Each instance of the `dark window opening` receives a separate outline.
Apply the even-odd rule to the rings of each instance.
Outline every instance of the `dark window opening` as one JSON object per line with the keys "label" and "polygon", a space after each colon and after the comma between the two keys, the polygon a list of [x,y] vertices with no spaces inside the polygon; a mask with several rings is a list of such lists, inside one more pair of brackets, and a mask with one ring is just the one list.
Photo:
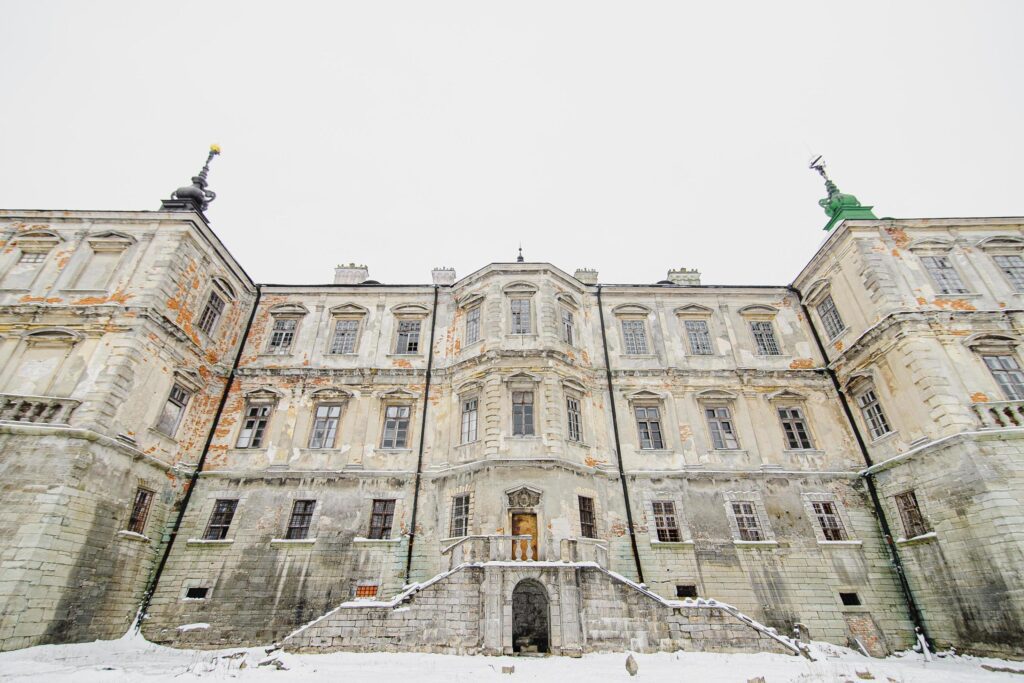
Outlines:
{"label": "dark window opening", "polygon": [[293,503],[292,513],[286,535],[286,539],[299,540],[307,538],[312,519],[316,501],[314,500],[298,500]]}
{"label": "dark window opening", "polygon": [[186,592],[186,599],[196,599],[198,600],[207,598],[208,590],[210,590],[206,587],[189,587]]}
{"label": "dark window opening", "polygon": [[859,595],[855,592],[840,592],[839,594],[842,604],[846,606],[858,606],[862,604],[860,600]]}
{"label": "dark window opening", "polygon": [[676,585],[676,596],[680,598],[696,598],[698,597],[696,585]]}

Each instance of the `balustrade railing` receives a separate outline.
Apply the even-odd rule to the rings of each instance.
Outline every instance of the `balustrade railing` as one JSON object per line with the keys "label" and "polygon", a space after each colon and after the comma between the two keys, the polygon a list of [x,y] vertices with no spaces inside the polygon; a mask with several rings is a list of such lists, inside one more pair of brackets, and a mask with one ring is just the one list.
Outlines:
{"label": "balustrade railing", "polygon": [[25,422],[64,425],[69,424],[70,417],[73,411],[79,406],[80,402],[74,399],[55,397],[6,394],[0,394],[0,422]]}
{"label": "balustrade railing", "polygon": [[982,429],[1024,427],[1024,401],[999,401],[997,402],[975,403],[970,406],[977,417]]}
{"label": "balustrade railing", "polygon": [[608,546],[606,542],[598,539],[579,537],[562,539],[560,545],[560,559],[564,562],[593,562],[603,567],[608,567]]}
{"label": "balustrade railing", "polygon": [[463,537],[441,550],[442,555],[449,555],[449,569],[464,563],[494,561],[534,561],[532,535],[476,535]]}

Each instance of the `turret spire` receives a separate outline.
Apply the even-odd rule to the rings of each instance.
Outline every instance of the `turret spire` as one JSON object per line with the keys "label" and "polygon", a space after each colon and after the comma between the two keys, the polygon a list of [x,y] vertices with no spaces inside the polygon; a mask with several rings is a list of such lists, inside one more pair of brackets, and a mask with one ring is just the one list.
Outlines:
{"label": "turret spire", "polygon": [[209,189],[207,180],[209,169],[209,165],[213,158],[221,152],[220,147],[214,143],[210,148],[206,161],[197,176],[192,176],[192,185],[180,187],[172,193],[171,198],[162,201],[161,210],[183,211],[192,210],[202,213],[216,197],[216,193]]}
{"label": "turret spire", "polygon": [[829,178],[825,169],[826,165],[821,155],[817,155],[809,164],[809,168],[820,174],[825,181],[827,196],[818,202],[830,219],[824,228],[825,231],[829,231],[844,219],[877,219],[872,210],[873,206],[862,206],[855,196],[842,193],[833,181]]}
{"label": "turret spire", "polygon": [[518,251],[517,262],[521,263],[524,262],[524,258],[522,253],[522,249],[521,242],[518,249]]}

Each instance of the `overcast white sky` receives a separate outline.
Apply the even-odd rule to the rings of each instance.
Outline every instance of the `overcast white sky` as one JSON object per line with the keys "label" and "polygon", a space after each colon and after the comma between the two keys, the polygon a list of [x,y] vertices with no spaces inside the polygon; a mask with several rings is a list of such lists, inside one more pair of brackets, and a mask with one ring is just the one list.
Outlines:
{"label": "overcast white sky", "polygon": [[224,148],[211,170],[211,187],[220,195],[207,212],[214,229],[255,279],[265,282],[327,282],[336,262],[361,261],[382,282],[429,282],[430,267],[449,264],[462,276],[490,262],[513,260],[520,240],[527,260],[549,261],[570,272],[583,265],[599,269],[603,282],[655,282],[674,266],[698,267],[709,284],[789,283],[823,238],[822,181],[805,167],[811,151],[825,155],[834,180],[885,217],[1023,215],[1024,2],[542,2],[134,2],[0,2],[0,207],[47,209],[151,209],[198,170],[212,141]]}

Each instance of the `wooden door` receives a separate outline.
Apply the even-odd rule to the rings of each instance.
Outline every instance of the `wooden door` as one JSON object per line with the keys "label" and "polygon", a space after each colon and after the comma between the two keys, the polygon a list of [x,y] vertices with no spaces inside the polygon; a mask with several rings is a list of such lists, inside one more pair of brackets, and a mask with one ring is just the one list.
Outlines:
{"label": "wooden door", "polygon": [[538,536],[537,515],[533,513],[512,513],[512,535],[531,535],[532,540],[528,541],[524,539],[512,542],[519,545],[513,554],[514,559],[521,560],[527,559],[538,560]]}

